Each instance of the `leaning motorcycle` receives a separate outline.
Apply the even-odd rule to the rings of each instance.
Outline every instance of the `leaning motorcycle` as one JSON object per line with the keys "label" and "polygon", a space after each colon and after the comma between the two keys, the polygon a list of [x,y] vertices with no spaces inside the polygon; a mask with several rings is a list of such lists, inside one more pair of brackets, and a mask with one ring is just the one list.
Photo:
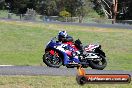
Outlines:
{"label": "leaning motorcycle", "polygon": [[79,63],[80,65],[81,63],[82,67],[86,68],[90,66],[93,69],[103,70],[106,66],[107,64],[106,56],[102,49],[101,50],[101,45],[97,45],[93,44],[87,45],[83,47],[83,52],[80,50],[79,49],[76,45],[80,45],[79,44],[75,44],[77,41],[77,43],[81,43],[79,39],[74,42],[74,43],[70,41],[63,43],[59,42],[56,37],[55,37],[51,39],[46,46],[44,55],[43,56],[43,61],[47,66],[52,67],[58,68],[62,65],[68,67],[66,68],[70,68],[77,67]]}

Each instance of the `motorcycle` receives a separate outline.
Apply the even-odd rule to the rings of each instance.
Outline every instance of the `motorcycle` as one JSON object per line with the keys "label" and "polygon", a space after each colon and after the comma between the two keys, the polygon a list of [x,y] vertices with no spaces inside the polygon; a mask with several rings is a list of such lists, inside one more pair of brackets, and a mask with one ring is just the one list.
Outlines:
{"label": "motorcycle", "polygon": [[43,56],[43,61],[47,66],[52,67],[58,68],[62,65],[67,67],[68,68],[72,68],[77,67],[80,63],[82,66],[82,67],[86,68],[90,66],[93,69],[103,70],[106,67],[107,63],[106,56],[102,49],[101,50],[101,45],[90,44],[83,47],[83,53],[78,47],[78,45],[82,44],[79,39],[74,42],[74,43],[70,41],[63,43],[58,41],[56,37],[55,37],[51,39],[46,46],[45,50],[45,54]]}

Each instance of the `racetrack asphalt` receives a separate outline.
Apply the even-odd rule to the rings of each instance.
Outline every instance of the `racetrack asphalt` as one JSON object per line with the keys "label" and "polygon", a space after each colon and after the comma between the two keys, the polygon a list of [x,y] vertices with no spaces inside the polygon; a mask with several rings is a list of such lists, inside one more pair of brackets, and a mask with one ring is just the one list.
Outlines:
{"label": "racetrack asphalt", "polygon": [[55,21],[43,22],[36,21],[32,21],[28,20],[30,21],[26,20],[22,20],[12,19],[0,18],[0,20],[9,21],[16,21],[27,22],[40,23],[44,23],[53,24],[57,24],[70,25],[84,26],[93,27],[106,28],[111,28],[124,29],[130,29],[131,30],[132,29],[132,25],[124,24],[117,24],[119,23],[113,24],[109,24],[95,23],[82,23],[68,22],[59,22]]}
{"label": "racetrack asphalt", "polygon": [[117,24],[119,23],[113,24],[108,24],[94,23],[81,23],[67,22],[45,22],[47,23],[58,24],[71,25],[84,26],[93,27],[106,28],[111,28],[124,29],[130,29],[131,30],[132,29],[132,25],[124,24]]}
{"label": "racetrack asphalt", "polygon": [[[21,75],[34,76],[39,75],[54,76],[76,76],[77,72],[77,69],[75,68],[54,68],[43,66],[0,66],[0,75],[4,75],[5,76],[10,75],[8,76],[13,75]],[[132,71],[128,71],[114,70],[97,70],[89,69],[85,69],[87,74],[130,74],[132,77]]]}

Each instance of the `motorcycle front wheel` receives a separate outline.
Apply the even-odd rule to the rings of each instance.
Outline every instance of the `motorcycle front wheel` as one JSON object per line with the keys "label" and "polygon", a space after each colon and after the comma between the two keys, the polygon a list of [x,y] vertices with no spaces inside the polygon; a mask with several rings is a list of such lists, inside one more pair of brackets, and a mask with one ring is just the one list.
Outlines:
{"label": "motorcycle front wheel", "polygon": [[49,53],[51,52],[47,51],[46,52],[43,56],[43,61],[47,66],[52,67],[59,68],[62,64],[62,59],[57,52],[53,53],[55,54],[53,55]]}
{"label": "motorcycle front wheel", "polygon": [[105,57],[101,55],[100,58],[102,60],[98,61],[92,61],[94,60],[89,61],[89,66],[93,69],[103,70],[107,65],[107,62]]}

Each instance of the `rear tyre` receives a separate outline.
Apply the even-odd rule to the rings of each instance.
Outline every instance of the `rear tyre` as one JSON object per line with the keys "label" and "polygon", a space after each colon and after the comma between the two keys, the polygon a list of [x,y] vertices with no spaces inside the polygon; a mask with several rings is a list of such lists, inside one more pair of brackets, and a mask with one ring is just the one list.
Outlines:
{"label": "rear tyre", "polygon": [[89,66],[93,69],[103,70],[107,65],[107,62],[105,57],[101,55],[100,58],[101,56],[101,60],[99,61],[91,61],[93,60],[89,61]]}
{"label": "rear tyre", "polygon": [[43,61],[46,65],[50,67],[59,68],[62,64],[62,59],[58,53],[56,52],[55,51],[54,55],[51,55],[49,51],[45,51],[47,52],[43,55]]}

